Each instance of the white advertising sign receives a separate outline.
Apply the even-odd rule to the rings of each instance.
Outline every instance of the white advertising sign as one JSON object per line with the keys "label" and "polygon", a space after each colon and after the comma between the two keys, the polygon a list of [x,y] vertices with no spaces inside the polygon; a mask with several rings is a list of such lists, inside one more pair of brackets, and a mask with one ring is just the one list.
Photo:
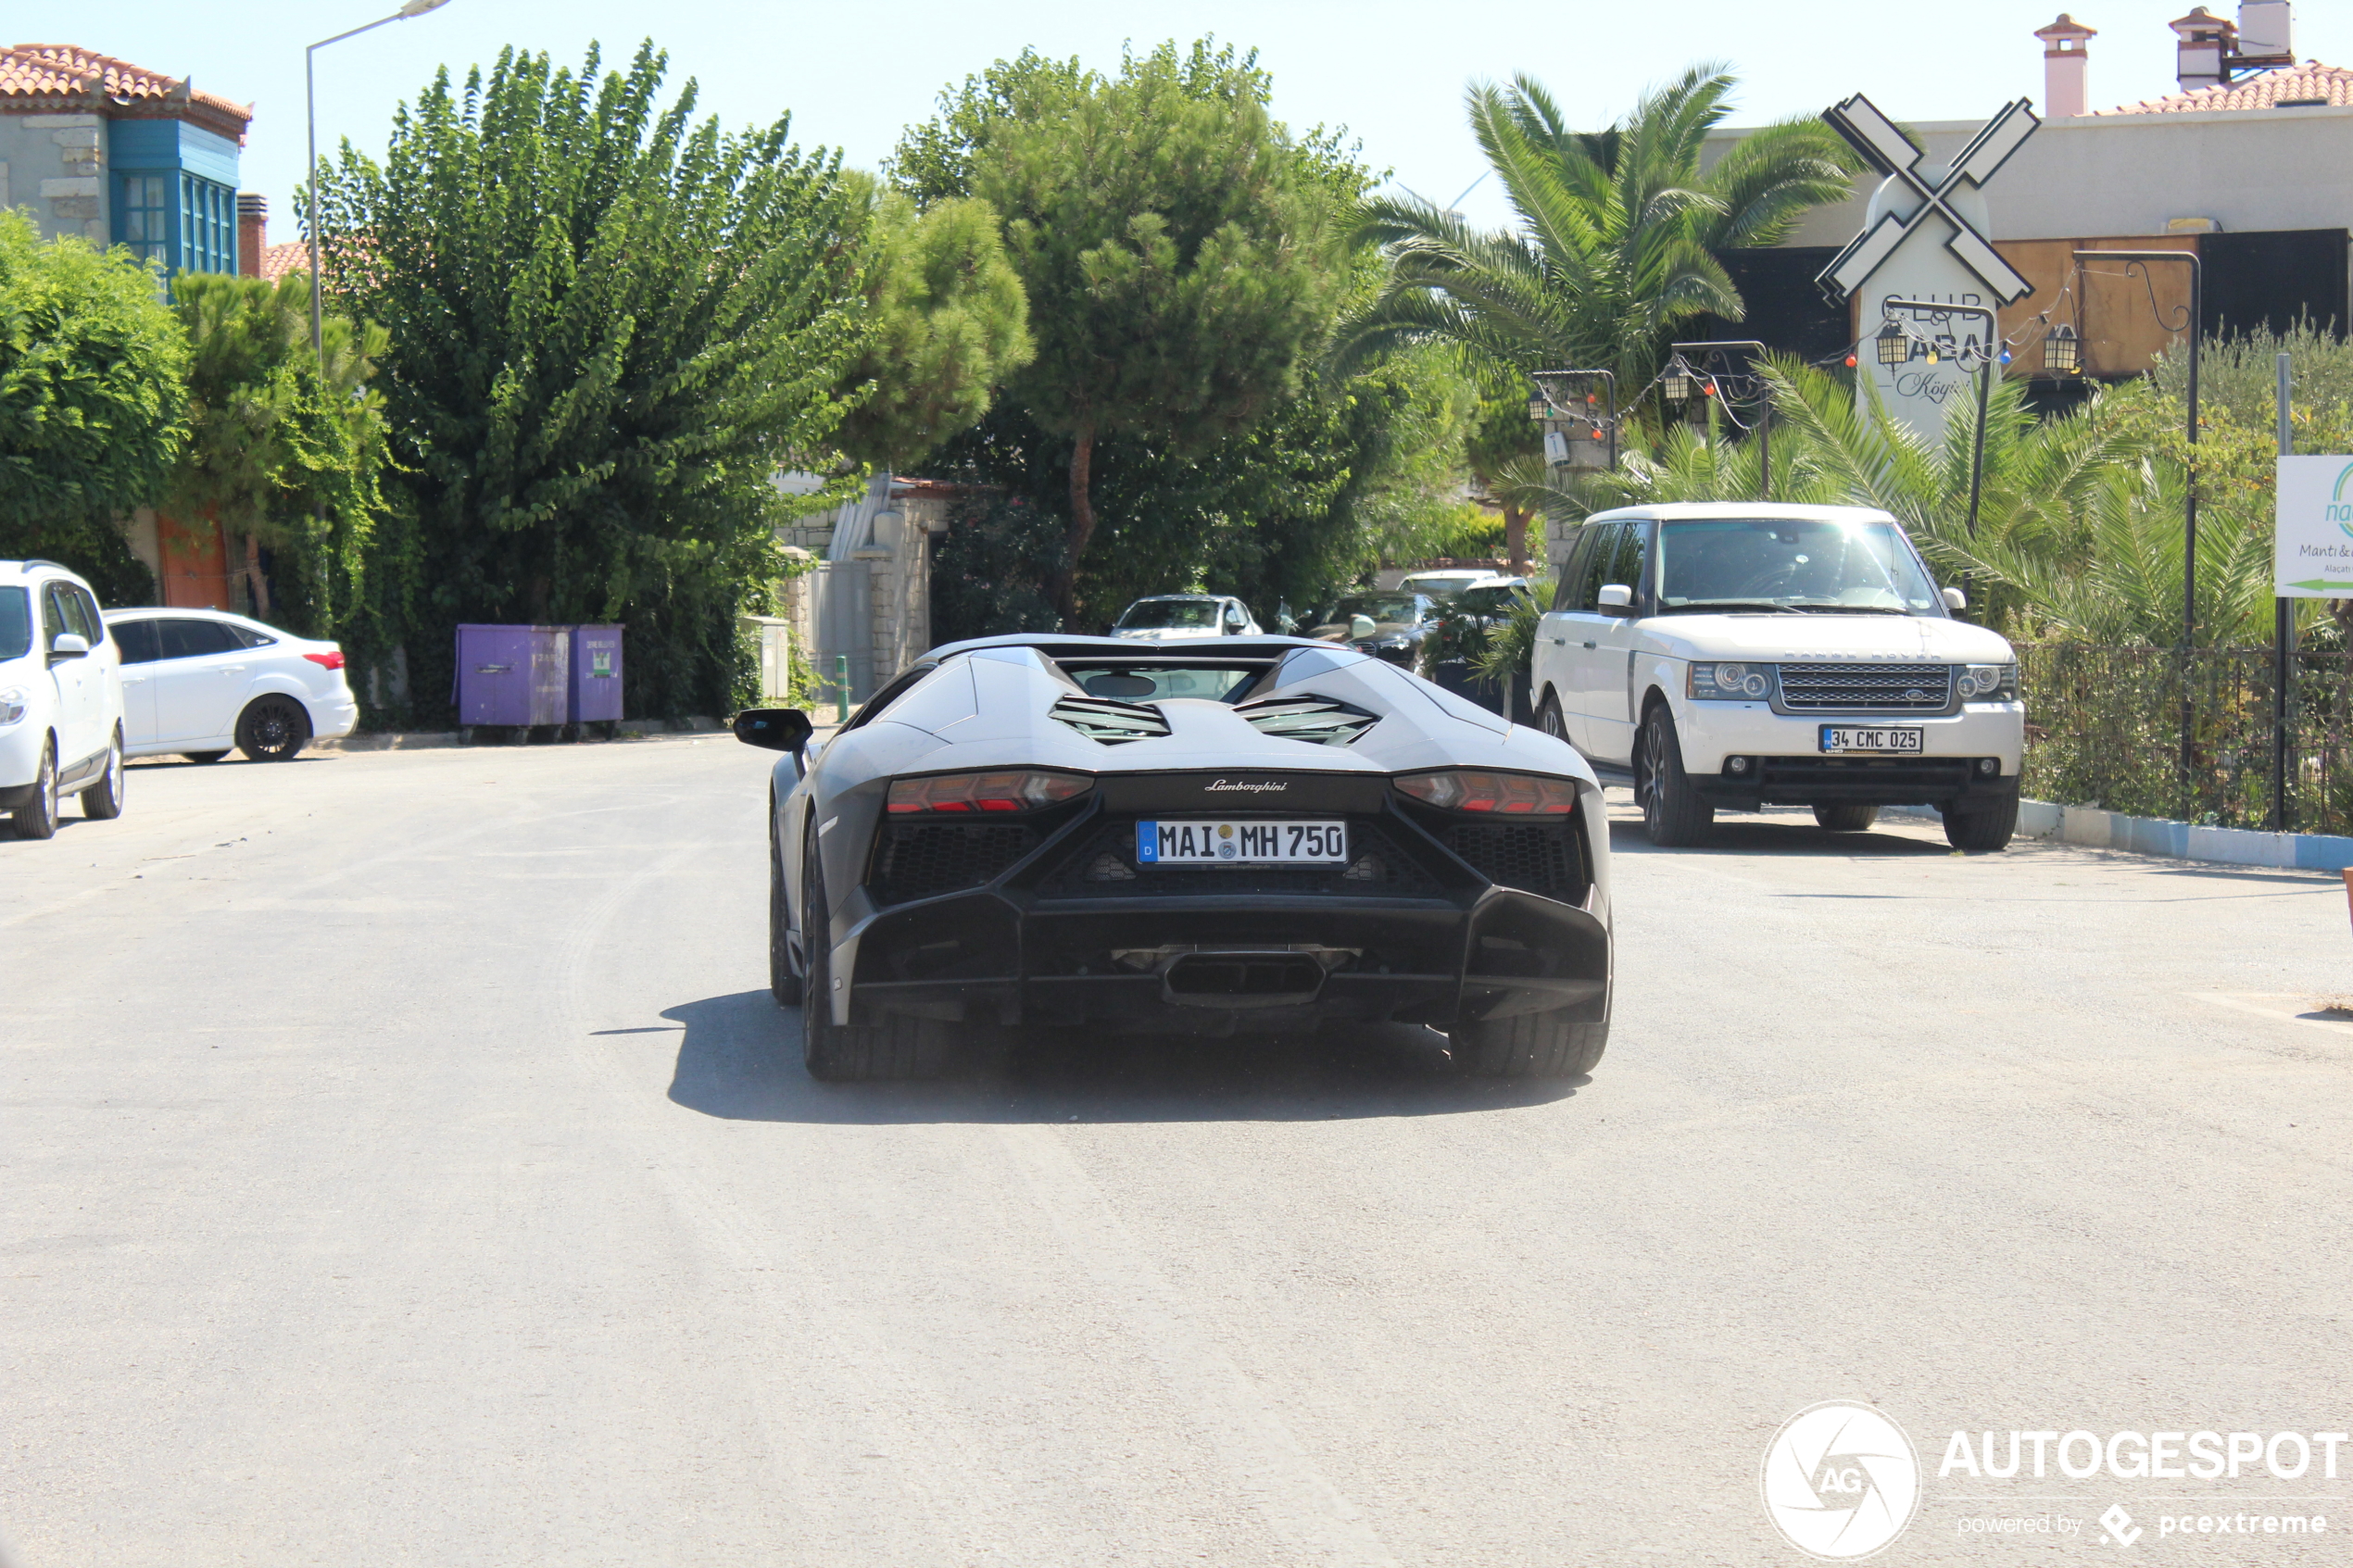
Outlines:
{"label": "white advertising sign", "polygon": [[2353,598],[2353,456],[2286,456],[2276,460],[2275,593],[2282,597]]}

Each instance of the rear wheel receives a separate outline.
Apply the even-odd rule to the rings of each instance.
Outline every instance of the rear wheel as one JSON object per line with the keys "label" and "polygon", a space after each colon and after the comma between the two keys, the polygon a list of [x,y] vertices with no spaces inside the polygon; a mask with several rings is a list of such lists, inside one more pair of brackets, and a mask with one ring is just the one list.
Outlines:
{"label": "rear wheel", "polygon": [[310,738],[308,716],[300,704],[283,695],[269,694],[249,704],[239,718],[235,733],[238,747],[250,761],[281,761],[292,759]]}
{"label": "rear wheel", "polygon": [[1463,1023],[1449,1032],[1450,1044],[1460,1067],[1470,1075],[1491,1077],[1557,1078],[1589,1074],[1605,1051],[1609,1023],[1571,1020],[1567,1011],[1553,1011]]}
{"label": "rear wheel", "polygon": [[16,837],[27,840],[45,840],[53,837],[57,830],[59,812],[57,758],[54,741],[44,741],[32,797],[11,813],[11,827]]}
{"label": "rear wheel", "polygon": [[1957,808],[1947,808],[1944,814],[1944,834],[1953,848],[1969,853],[1990,853],[2004,850],[2015,833],[2019,812],[2019,799],[2011,797],[1967,813]]}
{"label": "rear wheel", "polygon": [[789,939],[789,912],[780,856],[777,850],[774,810],[772,806],[770,829],[771,847],[771,880],[769,915],[769,953],[772,994],[779,1008],[791,1008],[803,1003],[802,977],[793,970]]}
{"label": "rear wheel", "polygon": [[119,818],[123,811],[125,781],[122,735],[119,727],[110,737],[108,759],[106,768],[98,780],[79,792],[84,816],[91,820],[106,821]]}
{"label": "rear wheel", "polygon": [[1713,823],[1713,809],[1696,795],[1684,770],[1671,714],[1665,702],[1659,702],[1646,715],[1635,759],[1636,794],[1651,843],[1661,847],[1693,847],[1705,841]]}
{"label": "rear wheel", "polygon": [[805,847],[801,914],[807,959],[802,1009],[804,1064],[812,1077],[827,1082],[936,1078],[947,1065],[951,1027],[944,1022],[888,1013],[875,1024],[837,1025],[832,1021],[831,998],[836,987],[826,934],[829,922],[818,853],[813,834]]}
{"label": "rear wheel", "polygon": [[1548,689],[1537,713],[1538,726],[1543,734],[1565,742],[1569,741],[1564,718],[1555,694]]}
{"label": "rear wheel", "polygon": [[1832,804],[1816,804],[1812,809],[1818,825],[1826,831],[1843,833],[1857,832],[1869,829],[1875,823],[1879,811],[1877,805],[1836,803]]}

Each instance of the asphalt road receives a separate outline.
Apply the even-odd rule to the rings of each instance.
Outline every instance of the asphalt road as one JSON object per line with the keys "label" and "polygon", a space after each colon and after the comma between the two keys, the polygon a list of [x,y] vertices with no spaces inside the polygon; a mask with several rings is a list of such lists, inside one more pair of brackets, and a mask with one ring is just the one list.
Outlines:
{"label": "asphalt road", "polygon": [[[347,755],[274,766],[134,767],[126,818],[0,847],[0,1525],[25,1568],[231,1563],[873,1565],[1796,1563],[1759,1502],[1759,1461],[1780,1423],[1817,1400],[1875,1401],[1919,1447],[1927,1501],[1882,1562],[2041,1561],[2095,1551],[2111,1502],[2149,1528],[2134,1555],[2223,1563],[2353,1562],[2353,1481],[1977,1481],[1935,1474],[1952,1430],[2345,1432],[2352,1421],[2353,1024],[2314,1015],[2314,999],[2353,985],[2353,928],[2334,878],[2238,872],[2034,845],[1963,859],[1923,825],[1833,839],[1793,814],[1740,820],[1709,852],[1657,853],[1619,825],[1619,1004],[1610,1052],[1591,1082],[1527,1087],[1455,1081],[1427,1032],[1205,1046],[1061,1041],[940,1085],[824,1087],[806,1079],[764,987],[763,758],[722,737],[594,746]],[[2326,1536],[2158,1538],[2166,1493],[2328,1516]],[[1964,1518],[2071,1516],[2075,1535],[1962,1536]]]}

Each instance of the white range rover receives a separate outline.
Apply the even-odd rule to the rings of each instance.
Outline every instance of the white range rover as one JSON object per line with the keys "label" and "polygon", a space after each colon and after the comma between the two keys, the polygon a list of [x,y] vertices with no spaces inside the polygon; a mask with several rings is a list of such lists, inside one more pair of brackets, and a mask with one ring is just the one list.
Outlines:
{"label": "white range rover", "polygon": [[1953,847],[1974,853],[2004,848],[2016,829],[2024,725],[2013,649],[1995,633],[1955,619],[1963,596],[1936,586],[1905,533],[1888,513],[1865,508],[1712,503],[1644,506],[1594,514],[1577,533],[1534,649],[1532,682],[1540,726],[1576,746],[1598,769],[1631,779],[1651,840],[1667,847],[1701,842],[1718,809],[1755,810],[1761,804],[1810,805],[1823,829],[1854,832],[1869,826],[1883,805],[1937,806]]}

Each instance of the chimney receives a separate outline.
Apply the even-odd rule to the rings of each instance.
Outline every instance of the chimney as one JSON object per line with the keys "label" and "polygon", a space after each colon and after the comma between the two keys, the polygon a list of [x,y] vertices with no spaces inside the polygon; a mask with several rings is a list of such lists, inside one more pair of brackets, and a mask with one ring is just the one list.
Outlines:
{"label": "chimney", "polygon": [[248,278],[261,276],[263,252],[267,245],[267,197],[256,193],[240,193],[238,196],[238,273]]}
{"label": "chimney", "polygon": [[2233,63],[2259,69],[2274,69],[2296,62],[2292,38],[2292,0],[2241,0],[2237,31],[2238,58]]}
{"label": "chimney", "polygon": [[2213,16],[2201,5],[2187,15],[2168,24],[2177,33],[2177,73],[2181,90],[2184,94],[2221,84],[2228,80],[2227,57],[2235,50],[2235,27],[2232,22]]}
{"label": "chimney", "polygon": [[2081,117],[2087,113],[2086,42],[2096,31],[2074,22],[2070,15],[2062,12],[2054,23],[2036,31],[2034,35],[2045,42],[2045,119],[2064,119]]}

